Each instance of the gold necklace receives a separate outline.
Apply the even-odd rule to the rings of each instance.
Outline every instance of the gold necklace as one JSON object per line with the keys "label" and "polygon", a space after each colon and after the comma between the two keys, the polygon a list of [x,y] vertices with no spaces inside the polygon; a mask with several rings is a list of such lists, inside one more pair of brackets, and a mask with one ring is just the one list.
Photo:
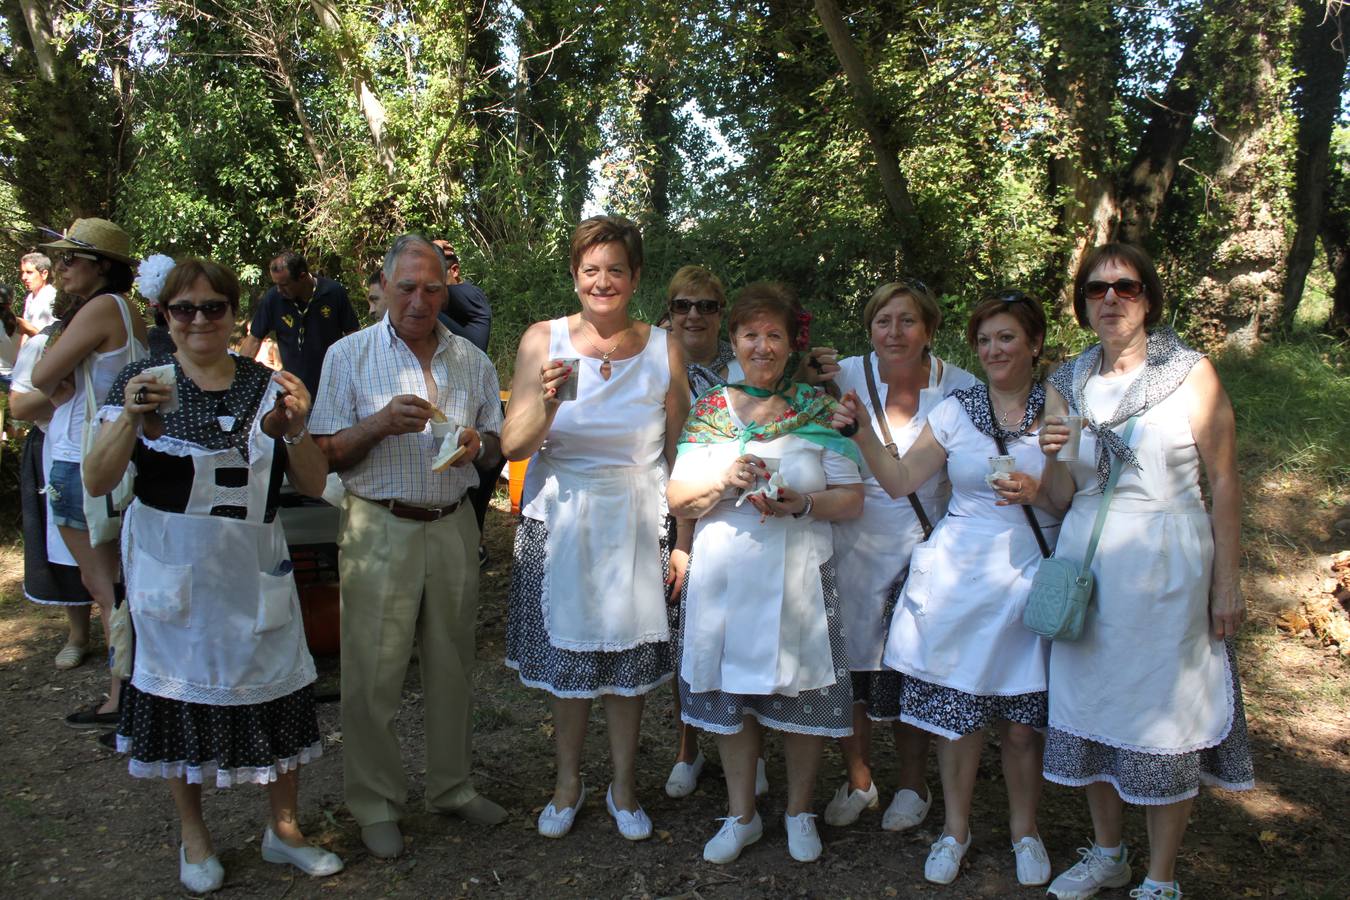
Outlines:
{"label": "gold necklace", "polygon": [[[608,380],[612,375],[611,355],[617,350],[628,330],[632,327],[630,322],[625,328],[620,331],[612,347],[607,351],[601,350],[586,332],[585,326],[582,330],[582,334],[594,352],[599,353],[601,357],[601,363],[599,370],[604,380]],[[587,319],[582,319],[584,325],[590,325],[593,330],[595,328]],[[598,329],[595,336],[599,337]]]}

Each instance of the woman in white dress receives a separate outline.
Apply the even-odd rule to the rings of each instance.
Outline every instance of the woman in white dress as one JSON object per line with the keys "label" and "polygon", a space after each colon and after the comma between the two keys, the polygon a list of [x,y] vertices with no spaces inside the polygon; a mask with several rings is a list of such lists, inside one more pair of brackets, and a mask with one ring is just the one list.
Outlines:
{"label": "woman in white dress", "polygon": [[[1110,468],[1122,470],[1092,565],[1097,589],[1079,640],[1055,643],[1049,664],[1050,707],[1044,773],[1051,782],[1086,788],[1095,838],[1075,865],[1054,880],[1049,893],[1062,898],[1081,898],[1130,882],[1129,854],[1123,843],[1123,804],[1145,805],[1149,840],[1148,876],[1131,896],[1147,898],[1180,898],[1174,865],[1200,783],[1239,791],[1253,786],[1253,771],[1238,675],[1231,643],[1245,615],[1238,574],[1241,499],[1232,408],[1211,363],[1160,323],[1165,307],[1162,287],[1151,259],[1137,247],[1110,243],[1087,254],[1074,281],[1077,321],[1093,330],[1101,341],[1054,373],[1047,403],[1048,423],[1039,438],[1047,459],[1043,488],[1057,503],[1073,499],[1058,552],[1070,559],[1082,559]],[[1084,417],[1079,454],[1072,461],[1055,459],[1069,432],[1065,414]],[[1211,489],[1213,517],[1206,512],[1200,486],[1202,471]],[[1138,417],[1128,445],[1120,436],[1131,417]]]}
{"label": "woman in white dress", "polygon": [[[46,437],[52,460],[47,487],[49,514],[78,565],[82,581],[98,607],[106,633],[114,605],[119,555],[115,541],[93,545],[84,512],[84,489],[79,475],[88,410],[100,407],[114,379],[126,364],[145,353],[147,328],[123,295],[132,287],[130,238],[119,226],[100,218],[77,219],[61,240],[42,245],[53,253],[63,292],[80,299],[60,334],[49,339],[45,352],[33,369],[32,382],[55,406]],[[120,707],[120,680],[112,676],[107,699],[71,713],[65,723],[76,728],[94,728],[117,725]],[[71,643],[68,658],[80,659],[88,647]],[[94,388],[92,402],[86,395],[88,384]]]}
{"label": "woman in white dress", "polygon": [[[986,728],[998,727],[1009,802],[1009,825],[1018,881],[1025,885],[1045,884],[1050,876],[1049,862],[1037,828],[1042,743],[1038,731],[1046,725],[1046,642],[1022,625],[1021,618],[1034,572],[1056,539],[1058,515],[1021,506],[1034,499],[1044,458],[1036,442],[1046,393],[1033,376],[1046,331],[1041,303],[1017,290],[983,300],[971,313],[966,332],[990,383],[956,391],[930,414],[922,433],[903,457],[895,460],[881,445],[856,394],[845,396],[844,407],[864,426],[854,436],[875,476],[892,497],[901,498],[945,468],[954,489],[947,513],[928,540],[914,548],[903,592],[893,614],[883,662],[902,673],[901,719],[938,736],[937,751],[945,809],[944,829],[925,862],[925,879],[943,885],[955,879],[970,844],[970,810]],[[1013,471],[1004,478],[991,478],[993,457],[1005,457]]]}
{"label": "woman in white dress", "polygon": [[[898,831],[917,826],[926,816],[933,799],[924,780],[930,741],[928,733],[900,720],[901,674],[882,665],[882,656],[893,609],[908,569],[911,552],[945,513],[951,487],[944,468],[919,487],[912,497],[892,498],[871,475],[864,478],[866,498],[861,518],[835,523],[836,570],[854,694],[853,735],[839,740],[848,778],[825,809],[825,822],[837,826],[852,824],[864,809],[878,806],[878,790],[872,780],[871,739],[872,721],[892,721],[899,768],[897,791],[882,817],[882,829]],[[932,293],[921,280],[904,280],[877,287],[862,311],[873,353],[841,360],[835,383],[842,393],[854,392],[865,406],[884,445],[893,457],[905,453],[919,436],[929,414],[947,395],[978,383],[972,374],[933,355],[930,344],[941,322],[941,311]]]}
{"label": "woman in white dress", "polygon": [[821,390],[783,378],[802,328],[799,308],[786,288],[773,284],[747,285],[729,313],[729,332],[746,381],[706,392],[689,414],[668,493],[673,514],[697,520],[683,601],[680,672],[682,720],[716,735],[728,790],[729,815],[704,849],[705,860],[725,864],[762,836],[762,823],[755,806],[756,767],[762,725],[783,731],[788,785],[785,822],[790,855],[805,863],[819,858],[821,847],[812,812],[814,787],[825,736],[841,737],[850,733],[851,689],[837,610],[830,522],[857,517],[864,502],[855,448],[828,425],[835,402]]}
{"label": "woman in white dress", "polygon": [[581,757],[592,700],[599,696],[605,706],[613,774],[605,803],[623,838],[640,841],[651,836],[653,824],[638,802],[635,783],[639,730],[645,694],[671,678],[672,665],[660,536],[665,524],[665,470],[688,408],[688,389],[680,347],[665,331],[631,318],[629,304],[641,278],[642,236],[632,221],[601,215],[580,223],[572,238],[570,268],[581,312],[530,326],[520,342],[501,449],[510,461],[531,459],[515,542],[507,635],[507,665],[517,670],[522,683],[551,693],[556,744],[556,774],[553,795],[538,818],[538,831],[556,839],[568,834],[587,793],[581,779]]}

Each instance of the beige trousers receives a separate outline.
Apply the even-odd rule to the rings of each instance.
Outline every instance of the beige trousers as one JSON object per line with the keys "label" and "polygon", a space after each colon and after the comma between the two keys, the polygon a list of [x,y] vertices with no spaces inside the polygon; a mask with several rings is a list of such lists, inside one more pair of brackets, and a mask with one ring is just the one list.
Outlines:
{"label": "beige trousers", "polygon": [[425,804],[429,810],[449,812],[476,796],[470,779],[472,728],[471,681],[479,581],[477,549],[479,534],[472,506],[468,501],[447,518],[427,523],[398,518],[379,505],[348,494],[339,535],[341,588],[341,687],[345,795],[349,809],[360,827],[399,819],[407,797],[407,781],[394,725],[414,641],[418,644],[425,720],[426,758]]}

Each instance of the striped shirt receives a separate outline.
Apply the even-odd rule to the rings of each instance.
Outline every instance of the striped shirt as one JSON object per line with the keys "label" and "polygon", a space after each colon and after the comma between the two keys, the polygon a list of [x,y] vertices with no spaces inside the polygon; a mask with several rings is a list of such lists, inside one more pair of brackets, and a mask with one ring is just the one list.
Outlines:
{"label": "striped shirt", "polygon": [[[338,340],[327,352],[309,426],[313,435],[333,435],[379,412],[397,395],[427,396],[421,365],[411,349],[398,337],[387,316],[381,322]],[[421,432],[384,437],[357,465],[339,473],[347,491],[371,500],[395,500],[423,507],[441,507],[454,503],[479,482],[474,465],[453,466],[438,474],[430,470],[438,448],[429,424]],[[500,434],[502,421],[497,373],[485,353],[438,323],[436,333],[438,345],[430,366],[437,390],[438,405],[452,424],[473,427],[481,433]]]}

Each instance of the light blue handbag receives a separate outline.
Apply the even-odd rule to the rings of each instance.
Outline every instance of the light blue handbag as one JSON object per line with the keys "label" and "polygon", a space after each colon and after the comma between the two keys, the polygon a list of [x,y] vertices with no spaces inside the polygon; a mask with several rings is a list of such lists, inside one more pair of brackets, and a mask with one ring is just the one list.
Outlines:
{"label": "light blue handbag", "polygon": [[[1034,577],[1023,616],[1023,624],[1032,631],[1052,640],[1074,640],[1080,637],[1095,586],[1091,565],[1101,535],[1108,510],[1122,468],[1119,460],[1113,460],[1110,474],[1098,509],[1090,539],[1081,565],[1055,556],[1043,559]],[[1128,444],[1138,416],[1129,419],[1122,438]]]}

